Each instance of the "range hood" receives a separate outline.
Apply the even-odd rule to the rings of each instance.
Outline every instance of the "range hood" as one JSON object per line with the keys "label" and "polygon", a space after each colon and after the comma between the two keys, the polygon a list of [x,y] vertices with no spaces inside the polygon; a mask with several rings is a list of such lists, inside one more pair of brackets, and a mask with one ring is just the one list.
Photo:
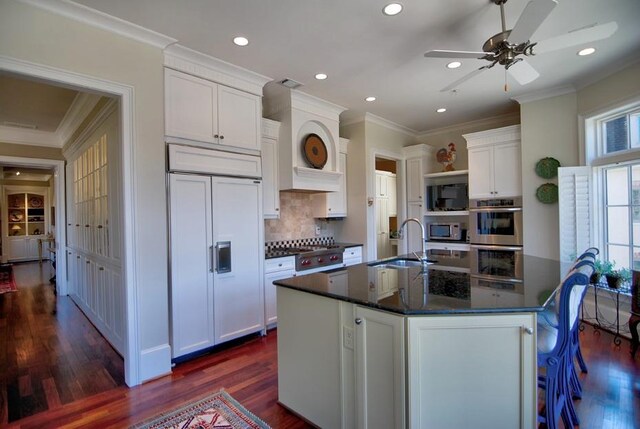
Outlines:
{"label": "range hood", "polygon": [[[263,109],[263,117],[280,122],[280,127],[278,143],[279,163],[279,191],[295,191],[315,193],[320,192],[334,192],[339,190],[342,173],[338,171],[339,157],[339,115],[345,108],[293,89],[288,88],[276,82],[271,82],[264,86]],[[310,134],[314,134],[320,138],[326,147],[327,155],[326,164],[321,168],[314,168],[307,160],[304,154],[303,147],[305,141]]]}

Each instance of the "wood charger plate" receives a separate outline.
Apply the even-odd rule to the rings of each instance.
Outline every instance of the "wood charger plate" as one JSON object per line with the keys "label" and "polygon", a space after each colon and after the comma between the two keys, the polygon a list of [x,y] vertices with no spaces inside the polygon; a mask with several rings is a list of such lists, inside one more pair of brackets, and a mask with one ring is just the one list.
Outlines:
{"label": "wood charger plate", "polygon": [[308,134],[303,143],[303,154],[308,164],[314,168],[321,169],[325,166],[328,158],[328,153],[325,145],[322,139],[316,134]]}

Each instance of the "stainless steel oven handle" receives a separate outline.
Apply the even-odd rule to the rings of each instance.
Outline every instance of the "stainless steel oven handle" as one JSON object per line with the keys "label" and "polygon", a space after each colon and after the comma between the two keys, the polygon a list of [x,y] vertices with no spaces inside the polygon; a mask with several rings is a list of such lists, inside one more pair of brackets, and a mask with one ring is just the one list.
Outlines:
{"label": "stainless steel oven handle", "polygon": [[469,211],[472,212],[521,212],[523,208],[519,207],[483,207],[481,208],[470,208]]}
{"label": "stainless steel oven handle", "polygon": [[490,245],[481,245],[471,244],[470,247],[471,249],[492,250],[499,250],[518,251],[522,251],[523,249],[522,247],[518,246],[512,246]]}

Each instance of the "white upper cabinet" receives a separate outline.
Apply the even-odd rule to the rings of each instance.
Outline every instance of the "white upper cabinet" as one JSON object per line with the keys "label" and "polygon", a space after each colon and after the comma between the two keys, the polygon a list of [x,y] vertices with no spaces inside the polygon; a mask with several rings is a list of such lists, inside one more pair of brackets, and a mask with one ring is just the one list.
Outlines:
{"label": "white upper cabinet", "polygon": [[251,150],[258,150],[260,145],[261,98],[258,96],[174,70],[165,68],[165,134],[169,136]]}
{"label": "white upper cabinet", "polygon": [[339,218],[347,216],[347,148],[348,140],[341,138],[340,150],[338,162],[339,171],[342,175],[339,180],[339,190],[336,192],[330,192],[312,195],[313,212],[315,218]]}
{"label": "white upper cabinet", "polygon": [[469,198],[475,199],[480,198],[487,198],[519,196],[522,194],[521,171],[520,126],[516,125],[499,129],[463,135],[467,141],[469,169]]}
{"label": "white upper cabinet", "polygon": [[422,203],[424,198],[424,175],[426,172],[427,158],[432,155],[432,148],[425,144],[403,147],[403,151],[406,161],[406,179],[407,203],[418,202]]}
{"label": "white upper cabinet", "polygon": [[265,219],[279,219],[280,215],[280,207],[278,173],[278,135],[280,123],[266,119],[262,119],[262,127],[261,154],[262,168],[263,190],[263,215]]}

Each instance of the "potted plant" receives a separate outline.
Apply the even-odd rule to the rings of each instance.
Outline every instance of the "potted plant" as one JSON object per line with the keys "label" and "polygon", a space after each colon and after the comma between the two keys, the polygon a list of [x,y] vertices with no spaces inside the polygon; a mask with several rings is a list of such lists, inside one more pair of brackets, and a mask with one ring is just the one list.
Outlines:
{"label": "potted plant", "polygon": [[591,276],[590,281],[591,284],[597,284],[601,281],[601,276],[606,274],[612,272],[613,270],[614,263],[607,261],[596,260],[594,266],[594,270]]}
{"label": "potted plant", "polygon": [[625,282],[629,281],[631,277],[631,274],[629,270],[625,268],[618,270],[613,270],[606,274],[605,275],[609,288],[616,289],[620,288],[623,284]]}

